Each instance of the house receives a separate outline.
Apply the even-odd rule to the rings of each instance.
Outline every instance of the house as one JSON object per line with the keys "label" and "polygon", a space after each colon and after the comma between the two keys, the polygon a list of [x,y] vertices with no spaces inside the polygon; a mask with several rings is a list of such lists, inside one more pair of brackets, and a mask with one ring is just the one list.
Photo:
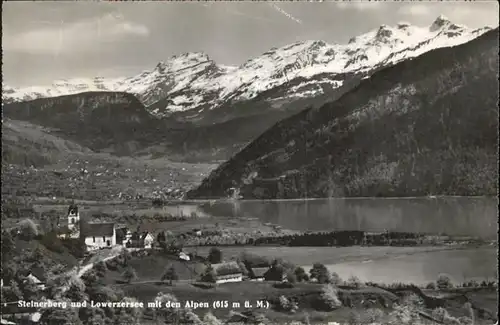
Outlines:
{"label": "house", "polygon": [[40,268],[36,267],[32,267],[27,274],[26,279],[28,281],[32,281],[36,286],[39,290],[45,290],[45,286],[47,278],[44,270]]}
{"label": "house", "polygon": [[152,248],[152,245],[154,241],[154,236],[150,233],[146,231],[141,233],[139,232],[134,232],[131,236],[131,237],[127,242],[127,247],[136,248],[144,248],[148,249]]}
{"label": "house", "polygon": [[85,243],[90,250],[93,248],[99,248],[112,247],[116,245],[116,229],[114,223],[89,223],[85,225],[84,233],[85,237]]}
{"label": "house", "polygon": [[264,281],[266,272],[268,272],[269,268],[270,267],[253,267],[255,268],[251,268],[249,272],[249,277],[251,281]]}
{"label": "house", "polygon": [[11,304],[3,303],[2,305],[1,312],[2,324],[34,324],[38,323],[42,315],[38,308],[34,307],[19,307],[17,303]]}
{"label": "house", "polygon": [[238,282],[242,281],[243,274],[239,266],[235,261],[230,261],[232,262],[220,263],[211,265],[216,275],[216,283]]}

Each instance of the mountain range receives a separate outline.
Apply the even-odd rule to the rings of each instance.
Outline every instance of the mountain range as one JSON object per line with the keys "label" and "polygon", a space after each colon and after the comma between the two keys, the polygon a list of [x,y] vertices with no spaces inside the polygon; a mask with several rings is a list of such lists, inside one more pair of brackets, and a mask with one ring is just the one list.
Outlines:
{"label": "mountain range", "polygon": [[216,198],[232,196],[248,199],[381,196],[474,195],[496,195],[498,190],[498,58],[499,36],[497,28],[463,45],[433,50],[413,60],[407,60],[378,72],[338,99],[317,109],[311,108],[279,122],[260,136],[244,149],[211,173],[198,188],[188,192],[188,198]]}
{"label": "mountain range", "polygon": [[229,67],[217,64],[204,53],[186,53],[157,64],[155,68],[132,77],[108,79],[104,78],[59,80],[48,86],[15,88],[3,85],[2,97],[5,103],[22,101],[88,92],[122,92],[134,94],[152,115],[161,118],[172,115],[178,120],[204,124],[210,124],[227,121],[233,118],[260,114],[265,110],[297,112],[309,104],[321,104],[331,99],[332,93],[353,79],[361,79],[383,67],[416,57],[432,49],[461,44],[481,35],[490,28],[471,29],[453,23],[444,16],[440,16],[428,27],[419,27],[404,23],[392,27],[385,25],[353,38],[346,44],[328,44],[322,41],[302,41],[279,48],[274,48],[255,58],[249,60],[238,67]]}
{"label": "mountain range", "polygon": [[403,23],[390,27],[385,25],[350,40],[346,45],[331,45],[321,41],[305,41],[274,49],[237,67],[219,66],[202,53],[188,53],[174,57],[135,77],[107,79],[103,78],[60,80],[47,87],[12,88],[4,85],[2,94],[4,102],[2,130],[9,136],[2,138],[3,163],[28,166],[45,166],[72,152],[84,156],[90,153],[102,153],[117,157],[129,156],[138,161],[163,157],[169,161],[223,163],[197,188],[188,193],[189,198],[214,198],[240,195],[245,198],[292,198],[334,196],[357,196],[426,195],[430,193],[481,194],[497,191],[491,177],[498,173],[491,163],[496,160],[496,151],[491,146],[498,124],[496,81],[498,62],[492,58],[493,35],[499,31],[487,27],[473,30],[453,23],[441,15],[429,27],[418,27]]}

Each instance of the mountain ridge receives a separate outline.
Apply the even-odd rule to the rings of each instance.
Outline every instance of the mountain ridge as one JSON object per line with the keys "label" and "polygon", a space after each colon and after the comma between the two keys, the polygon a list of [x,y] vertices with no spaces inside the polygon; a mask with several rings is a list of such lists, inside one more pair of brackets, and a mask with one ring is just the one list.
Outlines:
{"label": "mountain ridge", "polygon": [[384,69],[368,78],[336,100],[318,109],[308,109],[277,123],[232,158],[218,167],[199,186],[188,193],[188,198],[219,198],[234,195],[249,199],[295,198],[341,196],[415,196],[436,194],[461,195],[495,195],[497,190],[498,109],[498,27],[463,45],[433,50],[413,60],[408,60]]}
{"label": "mountain ridge", "polygon": [[[287,84],[301,77],[303,82],[296,82],[294,88],[278,94],[271,92],[265,101],[270,103],[268,109],[278,108],[292,101],[305,99],[321,95],[338,88],[344,83],[345,79],[335,77],[340,74],[366,75],[375,69],[417,56],[435,48],[461,44],[484,33],[488,28],[477,29],[473,30],[453,23],[441,15],[430,27],[417,27],[409,24],[401,23],[394,27],[383,25],[366,33],[352,38],[348,44],[328,44],[323,41],[301,41],[278,48],[272,49],[255,58],[250,59],[238,67],[228,67],[216,64],[206,53],[194,52],[177,55],[166,61],[158,63],[153,70],[145,71],[133,77],[125,78],[104,78],[61,80],[48,87],[30,87],[21,89],[4,86],[2,97],[5,102],[25,101],[31,99],[78,93],[84,91],[104,91],[127,92],[136,95],[150,113],[158,117],[163,117],[177,114],[186,115],[188,119],[196,119],[199,114],[211,114],[211,110],[224,106],[236,106],[240,103],[254,99],[263,93]],[[317,78],[323,74],[325,78]]]}

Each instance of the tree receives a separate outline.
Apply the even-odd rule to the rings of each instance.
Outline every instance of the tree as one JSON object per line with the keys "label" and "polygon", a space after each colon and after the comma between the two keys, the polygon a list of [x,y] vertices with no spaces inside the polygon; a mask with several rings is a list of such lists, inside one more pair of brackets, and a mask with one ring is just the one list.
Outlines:
{"label": "tree", "polygon": [[211,264],[215,264],[223,262],[222,261],[222,253],[218,248],[214,247],[212,247],[209,252],[208,259],[208,260]]}
{"label": "tree", "polygon": [[288,273],[287,271],[286,278],[289,283],[295,283],[297,282],[297,278],[294,272],[290,271]]}
{"label": "tree", "polygon": [[164,231],[162,231],[158,233],[157,237],[157,241],[160,243],[166,242],[166,235]]}
{"label": "tree", "polygon": [[40,291],[36,284],[29,278],[25,278],[22,283],[21,286],[21,290],[23,293],[23,297],[27,300],[37,300],[39,297],[39,291]]}
{"label": "tree", "polygon": [[169,284],[172,285],[172,281],[177,280],[178,280],[178,276],[173,265],[169,265],[171,266],[167,267],[161,279],[162,281],[169,280]]}
{"label": "tree", "polygon": [[201,277],[201,281],[206,282],[215,283],[217,278],[215,271],[211,266],[208,266],[205,271],[202,275]]}
{"label": "tree", "polygon": [[238,265],[243,275],[245,276],[249,274],[249,272],[247,268],[243,262],[242,261],[238,261]]}
{"label": "tree", "polygon": [[277,306],[279,310],[287,312],[292,312],[292,313],[296,312],[298,308],[297,304],[293,301],[287,298],[283,295],[281,295],[278,300],[278,304]]}
{"label": "tree", "polygon": [[10,282],[9,291],[6,292],[10,301],[21,300],[23,300],[23,294],[15,280],[11,280]]}
{"label": "tree", "polygon": [[352,275],[348,278],[347,283],[347,285],[351,287],[358,288],[360,288],[363,284],[359,278],[353,275]]}
{"label": "tree", "polygon": [[203,324],[210,325],[222,325],[223,323],[215,317],[211,311],[209,311],[204,315],[203,320]]}
{"label": "tree", "polygon": [[436,284],[434,282],[430,282],[426,285],[426,289],[428,289],[435,290],[436,288]]}
{"label": "tree", "polygon": [[342,280],[340,276],[335,272],[331,272],[330,277],[331,275],[331,283],[336,286],[340,286],[342,284]]}
{"label": "tree", "polygon": [[137,275],[135,270],[131,267],[128,267],[123,273],[122,275],[125,280],[129,283],[133,280],[137,279]]}
{"label": "tree", "polygon": [[29,219],[24,219],[19,223],[19,227],[20,233],[21,238],[28,241],[33,239],[39,234],[38,230],[38,226],[35,224],[33,220]]}
{"label": "tree", "polygon": [[97,271],[92,269],[88,272],[85,273],[81,278],[83,281],[86,287],[91,287],[97,285],[97,284],[99,281],[99,277],[97,273]]}
{"label": "tree", "polygon": [[94,268],[98,277],[104,277],[106,273],[107,269],[105,262],[101,261],[97,263]]}
{"label": "tree", "polygon": [[10,256],[10,254],[14,251],[15,247],[15,244],[13,239],[10,233],[6,231],[2,231],[1,238],[1,242],[2,260],[3,260]]}
{"label": "tree", "polygon": [[[139,324],[142,316],[142,309],[137,307],[132,308],[117,308],[115,311],[115,315],[114,320],[116,325],[129,324]],[[137,299],[130,297],[123,297],[120,302],[137,303]]]}
{"label": "tree", "polygon": [[131,253],[125,248],[123,248],[121,252],[122,265],[124,266],[128,266],[128,264],[132,258]]}
{"label": "tree", "polygon": [[74,308],[49,308],[45,309],[40,319],[40,324],[45,325],[81,325],[83,324],[79,318],[78,309]]}
{"label": "tree", "polygon": [[342,304],[338,297],[337,290],[333,285],[329,284],[323,286],[322,291],[320,295],[320,301],[322,305],[323,308],[329,311],[339,308],[343,305]]}
{"label": "tree", "polygon": [[453,285],[449,276],[444,274],[440,274],[436,282],[438,288],[442,290],[443,289],[448,289],[453,287]]}
{"label": "tree", "polygon": [[297,280],[298,282],[309,281],[309,277],[308,275],[302,267],[297,267],[294,272]]}
{"label": "tree", "polygon": [[312,279],[316,279],[318,283],[322,283],[323,284],[332,282],[331,281],[331,275],[326,266],[320,263],[315,263],[311,269],[310,272],[310,278]]}

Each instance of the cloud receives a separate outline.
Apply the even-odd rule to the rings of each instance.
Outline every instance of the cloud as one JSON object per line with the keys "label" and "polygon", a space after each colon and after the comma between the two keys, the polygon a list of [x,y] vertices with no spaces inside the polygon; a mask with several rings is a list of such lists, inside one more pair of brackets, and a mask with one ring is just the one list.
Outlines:
{"label": "cloud", "polygon": [[41,54],[57,54],[81,52],[86,52],[94,50],[100,45],[118,42],[126,38],[133,37],[147,37],[149,34],[149,29],[143,25],[128,21],[121,15],[112,13],[101,17],[74,22],[56,21],[32,21],[34,28],[22,33],[14,34],[10,34],[4,28],[3,45],[4,50],[22,52]]}

